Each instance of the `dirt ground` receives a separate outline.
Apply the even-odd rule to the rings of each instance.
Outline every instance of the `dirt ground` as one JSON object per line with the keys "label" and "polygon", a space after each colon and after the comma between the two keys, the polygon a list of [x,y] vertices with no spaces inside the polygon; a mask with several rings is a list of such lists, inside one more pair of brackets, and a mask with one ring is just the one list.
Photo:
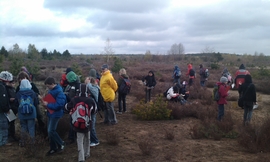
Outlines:
{"label": "dirt ground", "polygon": [[[163,161],[184,162],[203,162],[214,161],[239,162],[243,161],[248,162],[259,161],[257,162],[265,161],[263,162],[270,161],[270,153],[263,153],[263,152],[255,154],[249,153],[237,143],[237,139],[222,138],[219,142],[212,139],[202,139],[196,140],[191,138],[191,127],[200,120],[193,118],[187,118],[180,120],[152,121],[141,121],[136,119],[135,115],[131,114],[128,108],[128,113],[117,115],[118,125],[109,126],[101,124],[102,120],[98,115],[96,127],[98,136],[100,141],[100,145],[95,147],[91,148],[91,157],[86,161],[97,162],[159,162]],[[21,148],[15,143],[11,146],[0,147],[0,162],[18,161],[39,162],[55,161],[76,162],[77,160],[77,144],[67,145],[63,153],[54,155],[55,156],[47,157],[45,155],[49,148],[48,144],[41,147],[38,153],[35,157],[27,157],[24,148]],[[270,100],[268,95],[264,95],[260,94],[259,105],[258,109],[255,109],[253,116],[252,123],[255,124],[262,121],[265,117],[269,117],[270,110],[269,107]],[[147,137],[150,137],[153,141],[152,155],[143,155],[138,145],[138,143]],[[240,108],[231,108],[224,111],[231,111],[233,115],[233,119],[237,122],[241,123],[242,121],[243,110]],[[113,132],[119,136],[119,145],[109,145],[105,137]],[[168,140],[165,136],[165,131],[169,129],[174,131],[174,140]],[[133,96],[127,96],[127,106],[135,100]],[[230,95],[237,95],[237,91],[230,91]],[[115,111],[118,107],[115,102]]]}

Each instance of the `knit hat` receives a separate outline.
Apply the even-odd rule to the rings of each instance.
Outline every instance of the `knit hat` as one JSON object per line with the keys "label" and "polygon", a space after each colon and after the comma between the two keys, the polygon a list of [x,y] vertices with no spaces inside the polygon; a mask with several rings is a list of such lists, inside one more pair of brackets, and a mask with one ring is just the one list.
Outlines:
{"label": "knit hat", "polygon": [[13,76],[10,72],[6,71],[2,71],[0,74],[0,79],[7,82],[13,81]]}
{"label": "knit hat", "polygon": [[70,67],[66,69],[66,74],[67,74],[71,71],[73,71]]}
{"label": "knit hat", "polygon": [[24,79],[22,81],[21,79],[20,85],[20,89],[31,89],[32,87],[32,86],[29,81],[30,80]]}
{"label": "knit hat", "polygon": [[228,81],[228,79],[226,77],[222,76],[220,79],[220,82],[223,83],[229,82]]}
{"label": "knit hat", "polygon": [[72,71],[68,72],[68,74],[66,76],[68,82],[71,83],[76,81],[77,79],[77,75]]}
{"label": "knit hat", "polygon": [[108,65],[107,64],[103,64],[101,68],[103,70],[107,68],[108,70]]}
{"label": "knit hat", "polygon": [[90,69],[89,76],[95,78],[96,79],[97,78],[96,71],[95,69]]}

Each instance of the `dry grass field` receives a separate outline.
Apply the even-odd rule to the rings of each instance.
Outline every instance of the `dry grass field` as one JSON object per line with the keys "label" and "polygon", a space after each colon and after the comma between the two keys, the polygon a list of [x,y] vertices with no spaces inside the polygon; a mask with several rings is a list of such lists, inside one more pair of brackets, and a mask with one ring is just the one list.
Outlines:
{"label": "dry grass field", "polygon": [[[238,94],[236,90],[229,90],[228,104],[225,107],[225,119],[220,123],[231,128],[230,131],[219,136],[214,135],[212,130],[205,130],[203,136],[196,134],[201,126],[210,125],[217,122],[213,120],[217,114],[217,104],[211,100],[212,89],[215,82],[219,80],[222,69],[226,67],[230,70],[233,75],[238,68],[239,62],[235,61],[233,65],[229,65],[230,60],[238,60],[225,56],[225,61],[219,63],[220,68],[211,70],[210,67],[211,62],[204,62],[199,58],[193,56],[186,59],[182,58],[176,60],[169,58],[164,59],[160,56],[153,56],[152,59],[145,61],[146,58],[134,58],[130,59],[127,57],[122,58],[123,65],[131,79],[132,85],[131,93],[127,97],[127,104],[128,112],[117,116],[118,124],[112,126],[108,126],[100,123],[104,120],[97,115],[96,131],[101,144],[91,148],[91,157],[85,161],[98,162],[158,162],[163,161],[182,162],[234,161],[239,162],[243,161],[247,162],[256,161],[265,162],[270,161],[269,147],[262,147],[262,141],[251,138],[243,138],[244,130],[242,123],[243,110],[237,106],[236,102]],[[168,120],[140,120],[131,112],[140,102],[144,97],[144,90],[140,80],[150,70],[154,70],[156,78],[158,83],[154,90],[152,99],[154,103],[160,94],[173,84],[171,78],[174,65],[179,65],[182,71],[182,75],[181,80],[187,80],[185,73],[187,69],[187,63],[192,63],[197,72],[199,64],[203,64],[210,69],[210,74],[207,87],[203,88],[199,87],[199,78],[195,79],[194,86],[189,88],[190,94],[190,105],[172,104],[168,104],[168,108],[172,109],[172,114],[175,118]],[[27,147],[19,147],[15,141],[12,146],[8,146],[0,147],[0,162],[12,162],[16,161],[25,162],[77,162],[77,147],[76,143],[66,146],[64,152],[48,157],[44,155],[49,149],[49,144],[47,140],[42,138],[37,131],[37,137],[35,146]],[[259,105],[258,109],[254,109],[250,130],[258,134],[262,129],[262,125],[267,121],[270,126],[270,101],[269,94],[260,92],[257,93]],[[70,62],[63,62],[60,64],[56,62],[40,63],[44,67],[38,76],[41,78],[51,75],[60,80],[60,75],[65,69]],[[68,123],[68,116],[66,113],[59,123],[58,133],[66,140],[67,139]],[[92,66],[99,70],[104,61],[93,59],[89,66],[79,66],[83,77],[87,76],[89,70]],[[46,92],[42,80],[35,81],[42,93]],[[77,58],[71,61],[78,64],[85,63],[85,59]],[[258,85],[264,81],[254,78],[253,83],[261,89]],[[264,138],[266,145],[270,146],[270,138]],[[118,110],[117,97],[114,104],[116,112]],[[247,67],[251,72],[255,73],[256,69]],[[244,63],[249,64],[253,61],[245,60]],[[242,145],[246,139],[249,145]],[[114,62],[107,63],[112,67]],[[19,128],[19,121],[17,120],[17,128]],[[114,73],[115,79],[119,77]],[[255,144],[251,143],[255,140]]]}

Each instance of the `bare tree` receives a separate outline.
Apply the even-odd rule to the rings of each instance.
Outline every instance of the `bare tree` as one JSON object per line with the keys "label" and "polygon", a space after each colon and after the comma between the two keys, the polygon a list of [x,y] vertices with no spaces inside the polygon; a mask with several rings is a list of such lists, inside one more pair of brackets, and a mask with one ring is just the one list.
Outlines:
{"label": "bare tree", "polygon": [[113,50],[111,41],[108,37],[105,42],[104,52],[103,50],[102,54],[105,54],[107,57],[107,62],[109,62],[109,59],[111,56],[112,55],[116,52]]}
{"label": "bare tree", "polygon": [[173,44],[168,52],[168,54],[173,54],[171,55],[180,54],[184,54],[185,53],[185,49],[183,45],[181,43],[177,44],[175,44],[177,43]]}
{"label": "bare tree", "polygon": [[209,53],[207,54],[211,53],[214,53],[215,51],[214,47],[207,46],[206,45],[204,49],[202,49],[201,53]]}

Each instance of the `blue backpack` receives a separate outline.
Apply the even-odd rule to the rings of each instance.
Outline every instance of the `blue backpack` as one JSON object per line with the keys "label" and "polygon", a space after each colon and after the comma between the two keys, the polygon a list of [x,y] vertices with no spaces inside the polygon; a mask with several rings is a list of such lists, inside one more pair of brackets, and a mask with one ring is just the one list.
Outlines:
{"label": "blue backpack", "polygon": [[180,77],[181,76],[181,72],[180,69],[176,69],[178,70],[175,70],[175,75],[176,77]]}
{"label": "blue backpack", "polygon": [[25,115],[30,114],[32,114],[35,108],[33,100],[31,97],[32,96],[22,95],[19,101],[19,111],[20,113]]}

